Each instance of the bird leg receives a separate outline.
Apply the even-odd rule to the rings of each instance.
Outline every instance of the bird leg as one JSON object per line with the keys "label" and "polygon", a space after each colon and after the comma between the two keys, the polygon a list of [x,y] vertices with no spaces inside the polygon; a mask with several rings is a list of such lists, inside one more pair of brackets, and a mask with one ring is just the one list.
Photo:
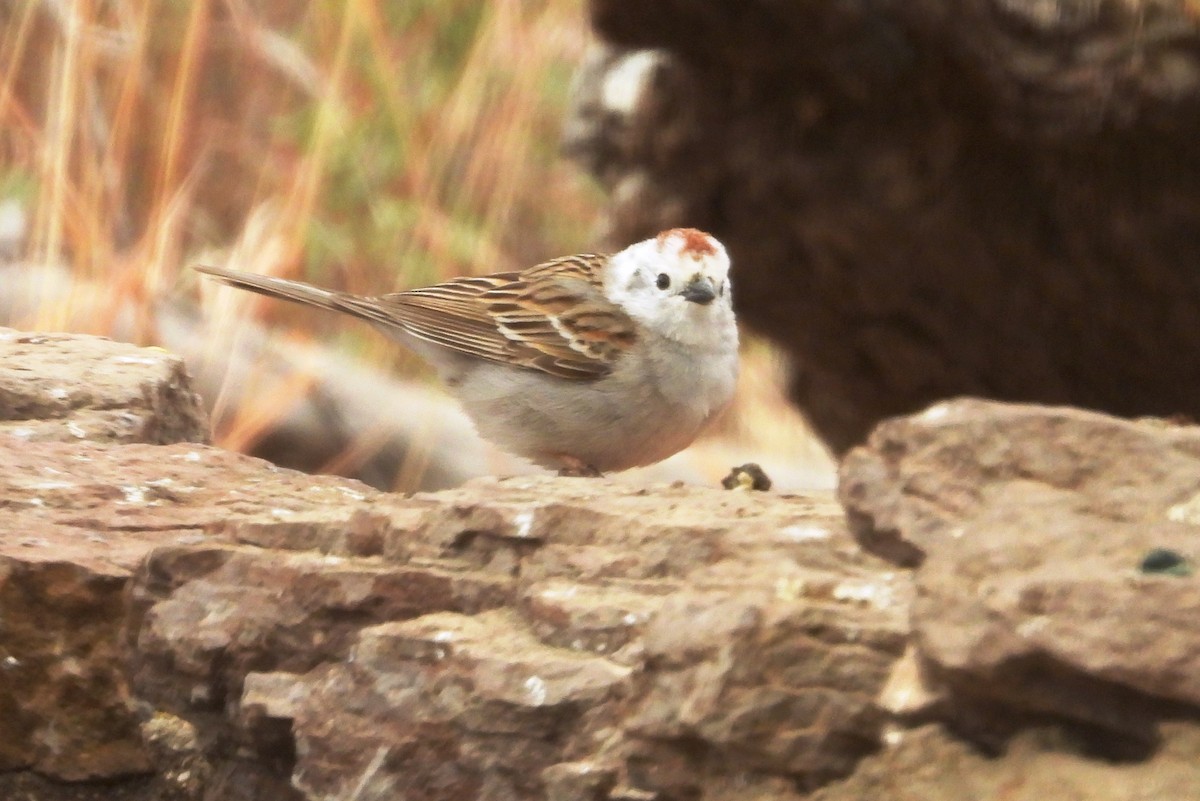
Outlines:
{"label": "bird leg", "polygon": [[584,462],[578,458],[565,454],[556,454],[555,458],[562,464],[557,474],[561,477],[603,477],[603,473],[593,466]]}

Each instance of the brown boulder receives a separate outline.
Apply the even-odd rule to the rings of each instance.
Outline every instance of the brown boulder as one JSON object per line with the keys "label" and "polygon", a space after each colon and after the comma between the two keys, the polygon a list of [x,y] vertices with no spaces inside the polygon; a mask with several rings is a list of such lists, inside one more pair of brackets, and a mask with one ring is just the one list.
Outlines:
{"label": "brown boulder", "polygon": [[[0,328],[0,558],[0,771],[31,767],[56,778],[80,779],[143,771],[149,768],[123,673],[124,656],[118,641],[124,614],[123,592],[134,564],[171,533],[146,523],[145,509],[172,505],[178,469],[190,466],[191,445],[172,451],[147,447],[124,450],[120,466],[113,465],[110,451],[89,442],[115,443],[205,441],[208,424],[178,356],[94,337],[59,334],[27,334]],[[176,534],[188,528],[179,522]]]}
{"label": "brown boulder", "polygon": [[[0,507],[12,510],[0,532],[0,658],[12,680],[1,686],[3,767],[74,781],[155,773],[153,780],[121,780],[123,791],[146,798],[381,797],[398,790],[435,796],[624,796],[778,791],[802,777],[813,784],[844,773],[877,744],[883,717],[872,702],[904,646],[908,576],[858,548],[828,495],[794,496],[551,478],[484,480],[450,492],[404,498],[341,479],[306,476],[196,444],[120,444],[99,428],[101,444],[9,433],[0,438]],[[131,350],[127,398],[95,405],[146,409],[163,362],[158,353]],[[103,355],[111,342],[53,336],[50,363],[88,364],[68,351]],[[19,785],[55,797],[32,777]],[[192,401],[185,385],[175,401],[186,409]]]}
{"label": "brown boulder", "polygon": [[[921,655],[962,698],[1082,721],[1137,737],[1151,737],[1156,720],[1200,708],[1200,583],[1185,572],[1200,559],[1196,511],[1200,480],[1200,429],[1154,421],[1129,422],[1078,410],[961,401],[938,405],[919,415],[887,422],[843,462],[840,494],[863,544],[907,563],[918,562],[912,632]],[[1157,553],[1174,555],[1179,571],[1155,572],[1147,561]]]}
{"label": "brown boulder", "polygon": [[886,750],[864,760],[851,778],[813,793],[811,801],[1043,801],[1051,799],[1112,799],[1116,801],[1154,801],[1195,798],[1200,787],[1200,729],[1193,725],[1166,724],[1161,746],[1144,761],[1114,763],[1096,759],[1081,742],[1052,727],[1032,728],[1012,739],[1001,756],[982,754],[937,725],[928,725],[897,736]]}
{"label": "brown boulder", "polygon": [[[882,718],[871,703],[903,647],[907,584],[902,575],[857,549],[826,500],[672,487],[636,489],[607,481],[526,478],[474,483],[460,490],[413,498],[323,498],[318,503],[362,510],[377,519],[377,555],[325,542],[325,554],[225,545],[161,549],[148,558],[133,585],[135,608],[130,628],[136,691],[159,708],[194,721],[202,738],[237,746],[314,798],[360,792],[363,799],[437,790],[433,797],[526,797],[587,783],[668,794],[729,780],[731,765],[760,784],[795,775],[819,779],[847,772],[876,743]],[[275,502],[266,497],[258,514],[227,516],[218,528],[229,539],[288,547]],[[294,744],[280,744],[279,731],[294,733]]]}
{"label": "brown boulder", "polygon": [[[136,773],[150,768],[125,674],[127,656],[121,644],[130,579],[138,565],[158,549],[193,547],[222,536],[214,520],[236,512],[248,491],[267,492],[277,513],[321,495],[322,481],[272,469],[267,463],[193,444],[104,446],[82,443],[35,442],[0,435],[0,555],[0,693],[0,764],[5,769],[32,767],[49,776],[71,780]],[[212,483],[214,471],[226,477],[229,483]]]}
{"label": "brown boulder", "polygon": [[793,358],[791,394],[826,441],[839,453],[860,442],[878,421],[957,395],[1079,405],[1126,415],[1200,414],[1200,339],[1195,336],[1195,310],[1200,307],[1200,149],[1200,30],[1194,4],[1004,0],[782,3],[759,0],[590,0],[592,25],[608,47],[581,72],[579,103],[567,130],[567,146],[612,192],[604,230],[609,245],[620,246],[676,224],[708,228],[728,245],[734,264],[735,299],[741,319],[783,345]]}
{"label": "brown boulder", "polygon": [[1076,410],[960,401],[884,425],[843,464],[841,493],[854,530],[830,497],[544,477],[478,480],[456,490],[404,497],[342,479],[304,475],[193,443],[162,445],[43,441],[0,433],[0,794],[40,801],[80,801],[102,797],[149,801],[420,797],[748,801],[755,799],[975,798],[998,801],[1072,793],[1098,799],[1189,797],[1197,794],[1196,565],[1197,430],[1155,421],[1124,421]]}
{"label": "brown boulder", "polygon": [[28,334],[0,327],[0,435],[23,441],[74,441],[167,444],[177,442],[208,442],[209,430],[207,417],[184,369],[182,359],[163,350],[142,348],[98,337],[58,333]]}

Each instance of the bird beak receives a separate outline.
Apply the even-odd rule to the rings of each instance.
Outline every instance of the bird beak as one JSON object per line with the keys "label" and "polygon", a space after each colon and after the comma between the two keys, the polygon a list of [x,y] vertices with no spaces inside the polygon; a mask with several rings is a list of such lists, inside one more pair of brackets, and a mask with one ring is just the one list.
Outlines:
{"label": "bird beak", "polygon": [[692,279],[680,293],[685,300],[702,305],[707,305],[713,301],[716,297],[716,293],[712,281],[706,277],[702,276],[697,276]]}

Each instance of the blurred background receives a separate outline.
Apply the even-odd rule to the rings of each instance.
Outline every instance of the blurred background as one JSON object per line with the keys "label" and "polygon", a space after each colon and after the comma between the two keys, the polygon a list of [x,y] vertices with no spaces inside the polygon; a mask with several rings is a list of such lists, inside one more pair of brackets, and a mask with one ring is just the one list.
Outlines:
{"label": "blurred background", "polygon": [[[595,248],[604,192],[584,171],[561,156],[561,138],[575,74],[592,44],[583,0],[277,0],[118,0],[102,2],[28,0],[0,4],[0,324],[24,329],[80,331],[169,348],[184,355],[213,413],[215,442],[302,469],[350,474],[382,487],[406,491],[454,485],[473,475],[532,470],[478,441],[465,419],[421,362],[356,322],[199,282],[186,266],[201,261],[304,280],[357,293],[377,294],[466,274],[518,269],[548,258]],[[673,479],[714,483],[736,463],[760,461],[782,489],[832,485],[832,461],[781,393],[786,369],[775,350],[749,338],[737,404],[708,439],[663,465],[629,474],[630,480]]]}

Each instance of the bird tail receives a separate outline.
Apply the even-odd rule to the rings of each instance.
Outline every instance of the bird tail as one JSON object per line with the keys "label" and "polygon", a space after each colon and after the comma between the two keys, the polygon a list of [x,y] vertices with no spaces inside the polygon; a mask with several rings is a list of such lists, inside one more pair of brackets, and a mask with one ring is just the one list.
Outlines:
{"label": "bird tail", "polygon": [[375,321],[380,315],[370,305],[351,295],[324,289],[302,282],[233,270],[226,268],[207,265],[193,265],[193,269],[209,276],[226,285],[283,300],[345,313],[358,317]]}

